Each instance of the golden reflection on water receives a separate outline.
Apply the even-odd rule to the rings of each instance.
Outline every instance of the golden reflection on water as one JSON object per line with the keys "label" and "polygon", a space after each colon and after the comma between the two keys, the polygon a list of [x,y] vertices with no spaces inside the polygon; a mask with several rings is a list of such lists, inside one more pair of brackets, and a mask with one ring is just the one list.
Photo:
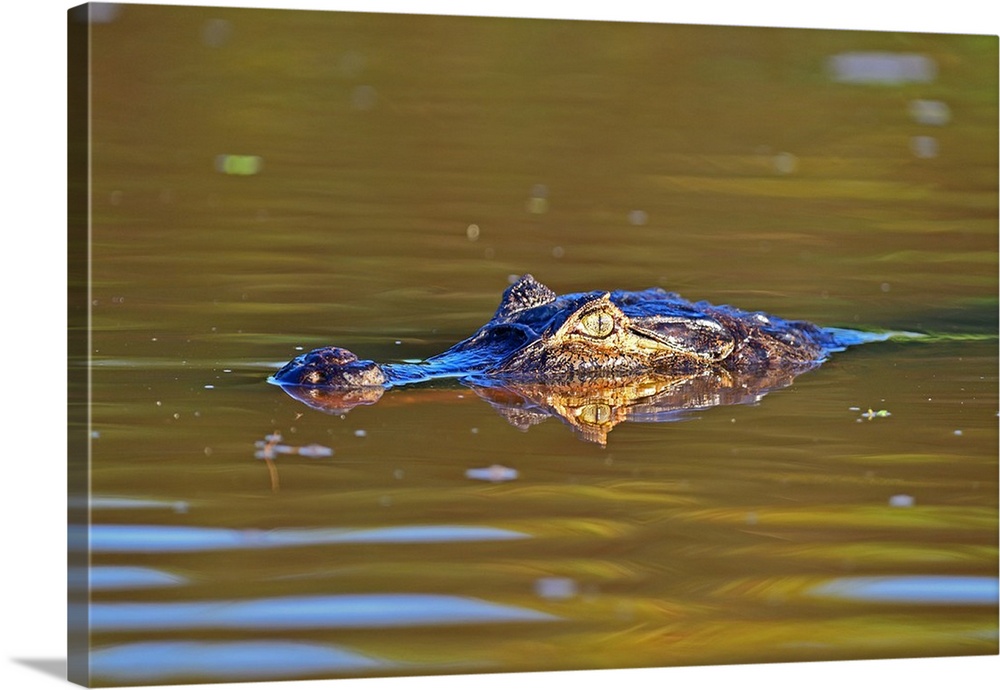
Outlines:
{"label": "golden reflection on water", "polygon": [[[314,677],[996,653],[996,601],[942,604],[815,597],[824,584],[858,588],[866,577],[920,577],[927,597],[996,578],[997,508],[997,52],[993,37],[547,22],[127,5],[111,21],[93,26],[93,520],[138,541],[92,557],[106,587],[91,592],[97,611],[151,611],[176,616],[177,630],[95,631],[97,680],[119,684],[137,680],[125,672],[168,654],[186,658],[179,680],[243,679],[239,661],[258,657],[258,677]],[[555,418],[519,431],[470,390],[436,386],[387,391],[379,402],[333,415],[307,408],[264,379],[300,351],[333,343],[379,362],[425,358],[466,337],[488,319],[510,277],[530,272],[562,291],[664,287],[682,295],[829,325],[934,333],[924,342],[881,343],[843,353],[752,405],[720,405],[667,424],[620,423],[601,443],[581,443]],[[199,602],[317,601],[377,603],[384,594],[420,596],[411,602],[483,602],[490,611],[532,611],[524,620],[339,628],[328,622],[266,635],[194,625]],[[154,535],[190,545],[207,536],[236,540],[242,548],[157,549]],[[277,432],[288,448],[325,448],[330,454],[256,453],[255,442]],[[468,471],[497,466],[517,473],[511,481],[483,482]],[[149,666],[148,681],[178,680],[171,668]],[[583,420],[612,420],[606,399]]]}

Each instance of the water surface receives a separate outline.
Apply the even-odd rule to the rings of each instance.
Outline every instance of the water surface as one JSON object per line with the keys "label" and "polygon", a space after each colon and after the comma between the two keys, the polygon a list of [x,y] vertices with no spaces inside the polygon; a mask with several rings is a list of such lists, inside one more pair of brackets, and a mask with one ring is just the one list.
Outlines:
{"label": "water surface", "polygon": [[[997,41],[984,37],[125,6],[111,21],[92,26],[92,502],[90,623],[94,680],[106,684],[585,668],[997,653]],[[601,444],[584,442],[556,418],[519,430],[467,387],[444,382],[396,389],[341,416],[310,409],[264,379],[301,351],[333,343],[380,362],[419,359],[444,350],[487,321],[512,277],[529,272],[558,292],[663,287],[686,296],[840,327],[916,331],[931,337],[854,347],[750,405],[707,406],[670,423],[622,423]],[[277,436],[290,452],[260,453]]]}

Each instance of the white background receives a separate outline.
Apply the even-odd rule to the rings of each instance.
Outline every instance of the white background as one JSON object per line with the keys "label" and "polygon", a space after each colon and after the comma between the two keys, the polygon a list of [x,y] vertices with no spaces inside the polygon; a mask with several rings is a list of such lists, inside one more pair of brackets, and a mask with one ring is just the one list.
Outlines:
{"label": "white background", "polygon": [[[3,289],[5,328],[1,335],[4,371],[2,468],[0,482],[4,519],[0,524],[2,563],[2,650],[0,654],[0,689],[30,690],[66,687],[66,681],[53,673],[66,655],[65,592],[66,443],[65,439],[66,217],[65,12],[72,5],[46,0],[6,0],[0,12],[2,83],[0,170],[2,175]],[[536,0],[458,2],[442,0],[370,1],[299,0],[158,2],[228,6],[644,21],[680,23],[863,29],[998,34],[997,0],[842,0],[837,4],[772,0],[688,0],[680,3],[651,0],[614,0],[605,2]],[[803,688],[889,688],[896,689],[997,687],[999,657],[972,657],[953,659],[769,665],[591,672],[214,685],[210,688],[254,690],[354,690],[501,689],[513,684],[526,689],[567,684],[586,688],[612,684],[635,690],[664,687]]]}

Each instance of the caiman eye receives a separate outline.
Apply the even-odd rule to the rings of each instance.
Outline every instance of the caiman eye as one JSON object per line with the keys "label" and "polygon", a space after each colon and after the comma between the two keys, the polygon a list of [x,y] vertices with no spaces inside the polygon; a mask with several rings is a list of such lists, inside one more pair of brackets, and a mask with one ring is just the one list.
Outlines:
{"label": "caiman eye", "polygon": [[614,329],[615,323],[614,316],[606,311],[599,311],[589,313],[582,317],[579,323],[579,330],[584,334],[591,337],[600,338],[604,338],[611,334]]}
{"label": "caiman eye", "polygon": [[584,424],[596,425],[605,424],[612,420],[612,408],[608,405],[604,403],[591,403],[582,407],[579,412],[578,417]]}

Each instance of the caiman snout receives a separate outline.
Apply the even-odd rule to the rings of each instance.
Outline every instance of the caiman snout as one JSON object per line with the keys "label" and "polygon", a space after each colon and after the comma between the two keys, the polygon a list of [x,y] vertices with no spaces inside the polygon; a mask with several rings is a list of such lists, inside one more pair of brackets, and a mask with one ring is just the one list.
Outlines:
{"label": "caiman snout", "polygon": [[355,354],[343,348],[333,347],[323,347],[298,356],[269,378],[271,382],[284,386],[291,385],[336,388],[383,387],[386,383],[386,376],[380,366],[371,360],[359,360]]}

